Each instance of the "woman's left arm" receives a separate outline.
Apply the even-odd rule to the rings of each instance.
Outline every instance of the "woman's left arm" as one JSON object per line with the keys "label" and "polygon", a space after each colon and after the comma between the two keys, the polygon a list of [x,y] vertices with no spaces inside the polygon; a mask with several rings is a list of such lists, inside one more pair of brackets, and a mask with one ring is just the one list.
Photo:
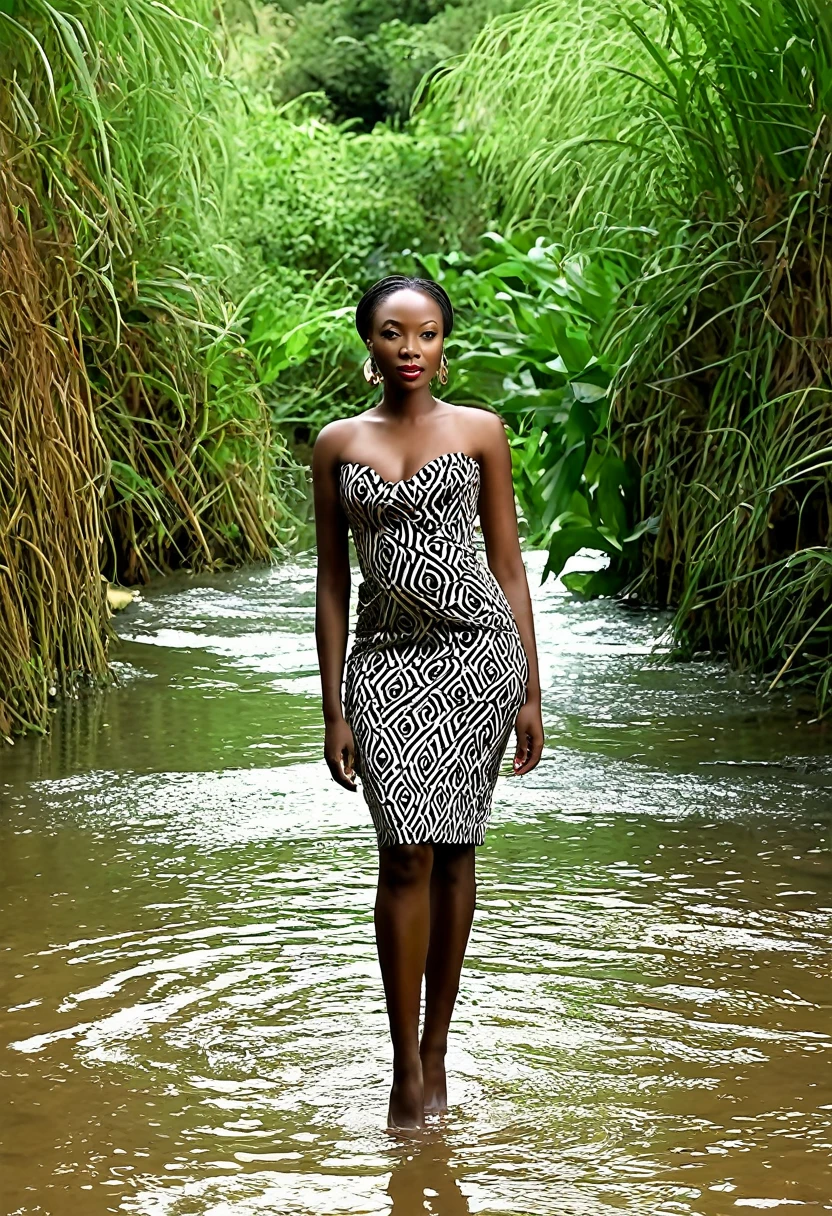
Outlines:
{"label": "woman's left arm", "polygon": [[519,540],[510,451],[503,423],[497,415],[488,414],[483,419],[481,435],[481,482],[479,514],[489,568],[499,583],[511,607],[528,660],[529,671],[525,702],[518,714],[516,723],[517,747],[514,762],[514,776],[526,773],[536,766],[541,757],[544,739],[538,660],[530,592]]}

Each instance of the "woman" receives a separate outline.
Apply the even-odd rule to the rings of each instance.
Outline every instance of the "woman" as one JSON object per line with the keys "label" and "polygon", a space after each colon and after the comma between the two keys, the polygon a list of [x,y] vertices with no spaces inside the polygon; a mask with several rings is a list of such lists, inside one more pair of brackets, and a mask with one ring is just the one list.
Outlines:
{"label": "woman", "polygon": [[[368,289],[356,308],[356,326],[370,353],[364,371],[371,384],[384,386],[380,402],[360,415],[326,424],[315,442],[312,463],[318,556],[316,630],[325,723],[325,758],[334,780],[352,792],[357,774],[379,839],[379,870],[374,925],[395,1057],[387,1125],[392,1128],[421,1128],[425,1113],[447,1109],[444,1053],[475,905],[475,847],[483,842],[496,777],[513,727],[517,735],[513,774],[526,774],[538,764],[543,744],[540,693],[531,603],[519,544],[508,442],[500,417],[486,410],[453,406],[432,396],[431,380],[448,380],[443,341],[452,332],[453,310],[444,288],[431,280],[391,275]],[[361,568],[355,641],[345,665],[350,587],[348,532],[351,527]],[[478,511],[489,567],[477,557],[473,544],[473,522]],[[418,1038],[422,976],[425,980],[425,1019]]]}

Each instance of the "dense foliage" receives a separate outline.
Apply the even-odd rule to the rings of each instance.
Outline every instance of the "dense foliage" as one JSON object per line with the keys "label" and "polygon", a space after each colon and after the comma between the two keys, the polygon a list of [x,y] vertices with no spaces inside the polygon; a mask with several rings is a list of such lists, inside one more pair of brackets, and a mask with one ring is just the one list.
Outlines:
{"label": "dense foliage", "polygon": [[271,95],[283,99],[320,92],[326,100],[326,116],[335,121],[354,120],[367,132],[384,120],[398,125],[408,120],[414,95],[441,63],[465,50],[493,16],[521,7],[528,0],[418,0],[321,0],[310,3],[287,3],[272,10],[270,25],[274,36],[275,68],[267,81]]}

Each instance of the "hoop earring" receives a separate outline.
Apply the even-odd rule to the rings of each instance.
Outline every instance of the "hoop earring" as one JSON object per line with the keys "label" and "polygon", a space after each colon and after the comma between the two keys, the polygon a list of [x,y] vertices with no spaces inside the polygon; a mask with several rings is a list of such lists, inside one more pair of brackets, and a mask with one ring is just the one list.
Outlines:
{"label": "hoop earring", "polygon": [[381,382],[383,378],[378,368],[372,355],[370,355],[365,361],[363,365],[363,373],[366,381],[372,386],[376,386]]}
{"label": "hoop earring", "polygon": [[441,384],[443,385],[447,384],[449,376],[448,361],[443,349],[440,365],[438,372],[438,378]]}

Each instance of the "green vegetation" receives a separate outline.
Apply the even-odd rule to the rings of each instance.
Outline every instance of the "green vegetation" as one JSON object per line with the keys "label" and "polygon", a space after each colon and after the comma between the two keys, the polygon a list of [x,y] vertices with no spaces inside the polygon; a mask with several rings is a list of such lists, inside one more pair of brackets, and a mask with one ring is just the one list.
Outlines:
{"label": "green vegetation", "polygon": [[360,369],[366,355],[352,324],[356,299],[369,283],[404,266],[417,270],[416,249],[449,250],[475,244],[483,222],[476,205],[477,178],[466,162],[463,142],[427,132],[419,137],[380,126],[373,134],[356,133],[345,124],[334,126],[320,117],[318,97],[276,105],[250,89],[245,95],[248,119],[237,163],[234,222],[235,242],[240,251],[237,291],[244,300],[246,347],[256,360],[257,377],[275,420],[288,435],[308,438],[331,416],[353,412],[366,402],[367,388]]}
{"label": "green vegetation", "polygon": [[274,37],[275,65],[266,82],[273,96],[288,99],[311,93],[321,93],[326,101],[326,116],[336,122],[349,120],[369,132],[379,122],[389,121],[398,126],[408,120],[414,95],[444,60],[467,50],[475,37],[493,16],[524,6],[525,0],[408,0],[404,3],[387,0],[323,0],[317,3],[287,3],[280,9],[260,9],[261,21],[267,21]]}
{"label": "green vegetation", "polygon": [[0,5],[0,170],[2,174],[3,290],[0,296],[0,333],[5,367],[0,399],[0,599],[4,637],[0,652],[0,732],[46,726],[50,692],[106,677],[107,632],[103,577],[131,581],[181,565],[196,567],[265,557],[291,528],[285,448],[275,434],[240,334],[236,305],[225,289],[227,252],[223,246],[230,147],[240,118],[236,93],[220,71],[208,0],[191,0],[174,11],[146,0],[130,3],[11,3]]}
{"label": "green vegetation", "polygon": [[657,533],[644,532],[642,569],[631,585],[639,595],[678,606],[675,632],[686,654],[704,647],[727,652],[734,663],[815,687],[822,709],[828,702],[831,652],[830,455],[832,448],[829,341],[830,258],[827,246],[832,38],[827,11],[819,4],[768,0],[754,8],[724,0],[667,0],[656,7],[625,0],[603,16],[555,1],[497,22],[484,32],[467,60],[440,82],[432,99],[436,113],[485,116],[475,159],[494,197],[503,198],[503,222],[534,219],[592,258],[616,261],[627,273],[604,350],[615,364],[613,440],[642,470],[640,518],[658,517]]}
{"label": "green vegetation", "polygon": [[355,0],[273,4],[188,0],[172,9],[147,1],[0,1],[0,157],[3,278],[0,331],[6,373],[0,393],[0,608],[6,633],[0,659],[0,731],[45,725],[51,691],[107,676],[107,629],[102,580],[144,581],[155,572],[262,559],[292,539],[302,471],[290,454],[331,418],[355,412],[369,401],[351,316],[358,293],[386,272],[422,272],[444,281],[460,317],[449,344],[449,400],[495,406],[510,424],[517,493],[529,542],[549,549],[548,577],[584,546],[609,554],[607,571],[565,576],[576,594],[625,593],[674,607],[678,653],[725,652],[736,665],[813,689],[824,713],[832,679],[829,304],[830,23],[817,0],[765,0],[753,10],[732,0],[621,0],[606,9],[513,0],[415,0],[401,8]]}
{"label": "green vegetation", "polygon": [[562,247],[525,234],[510,241],[496,233],[487,233],[482,250],[472,257],[431,255],[421,258],[427,275],[441,280],[453,299],[462,321],[447,344],[453,368],[453,398],[456,402],[496,408],[510,424],[515,486],[529,545],[550,551],[543,575],[560,574],[567,560],[583,548],[599,549],[610,555],[607,569],[591,574],[574,571],[562,577],[568,588],[586,596],[620,591],[631,574],[638,552],[638,540],[647,525],[636,525],[638,470],[632,460],[623,461],[609,435],[609,388],[614,367],[599,355],[605,330],[613,316],[619,289],[614,266],[565,253]]}

